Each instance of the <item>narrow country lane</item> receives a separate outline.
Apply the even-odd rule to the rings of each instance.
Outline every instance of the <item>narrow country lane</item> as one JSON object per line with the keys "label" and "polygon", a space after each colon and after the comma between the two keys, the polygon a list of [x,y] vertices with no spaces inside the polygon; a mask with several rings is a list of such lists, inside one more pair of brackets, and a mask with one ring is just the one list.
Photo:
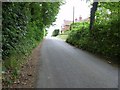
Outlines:
{"label": "narrow country lane", "polygon": [[94,55],[82,50],[76,48],[68,44],[63,41],[56,38],[46,38],[43,43],[42,46],[40,53],[41,54],[39,64],[38,76],[37,83],[36,87],[39,88],[117,88],[118,86],[118,68],[113,66],[109,64],[104,60],[95,56]]}

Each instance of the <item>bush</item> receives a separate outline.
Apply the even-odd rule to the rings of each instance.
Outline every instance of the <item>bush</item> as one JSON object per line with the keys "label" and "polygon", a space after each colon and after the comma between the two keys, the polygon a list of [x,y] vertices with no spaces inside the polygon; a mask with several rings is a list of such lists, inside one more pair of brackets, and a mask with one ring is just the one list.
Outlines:
{"label": "bush", "polygon": [[[7,79],[11,80],[11,78],[12,77],[13,82],[15,78],[13,76],[17,75],[19,74],[16,74],[19,70],[21,66],[25,61],[26,57],[31,53],[32,49],[36,47],[42,40],[44,36],[45,32],[45,28],[48,27],[55,21],[57,13],[58,13],[60,4],[62,2],[53,2],[55,3],[47,2],[41,2],[37,3],[33,2],[3,2],[2,5],[2,54],[3,66],[5,71],[3,72],[8,72],[15,72],[15,74],[12,73],[8,73],[9,77],[11,74],[13,74],[12,76],[8,78],[5,78],[8,76],[6,76],[3,81],[7,81],[5,79]],[[6,82],[9,83],[9,81]]]}
{"label": "bush", "polygon": [[[91,31],[90,32],[88,28],[81,29],[83,28],[81,28],[77,30],[73,29],[69,35],[66,41],[67,42],[79,48],[81,48],[92,52],[101,54],[105,56],[118,59],[119,57],[120,59],[120,51],[119,53],[120,49],[120,44],[119,39],[120,41],[120,35],[119,37],[120,31],[118,30],[118,26],[120,23],[118,22],[113,24],[107,25],[109,24],[105,25],[97,25],[97,24],[95,25],[93,30]],[[113,20],[112,22],[114,22]]]}
{"label": "bush", "polygon": [[[120,25],[120,19],[118,11],[119,9],[120,4],[118,3],[104,2],[100,2],[98,6],[98,8],[95,15],[96,17],[94,25],[92,30],[90,32],[89,29],[89,23],[85,22],[86,23],[82,22],[83,23],[76,23],[72,24],[72,30],[67,39],[66,42],[71,43],[71,44],[83,49],[85,49],[92,52],[97,53],[99,53],[107,57],[110,57],[115,59],[119,59],[120,57],[120,41],[119,43],[120,37],[120,29],[119,31]],[[84,23],[84,26],[83,28],[83,24]]]}
{"label": "bush", "polygon": [[56,36],[59,35],[59,31],[61,31],[59,29],[55,29],[52,34],[52,36]]}

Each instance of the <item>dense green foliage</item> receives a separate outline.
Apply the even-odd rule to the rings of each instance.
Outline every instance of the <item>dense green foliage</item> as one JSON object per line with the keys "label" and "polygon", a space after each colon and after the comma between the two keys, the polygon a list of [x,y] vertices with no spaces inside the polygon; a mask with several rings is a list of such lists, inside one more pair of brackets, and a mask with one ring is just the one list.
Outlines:
{"label": "dense green foliage", "polygon": [[65,31],[60,34],[68,35],[70,32],[70,30],[65,30]]}
{"label": "dense green foliage", "polygon": [[[81,39],[84,38],[85,40],[85,38],[89,33],[88,29],[89,31],[88,27],[89,29],[89,23],[88,22],[84,22],[84,25],[83,22],[78,22],[80,23],[76,23],[72,24],[72,28],[73,27],[67,39],[67,42],[73,44],[71,45],[79,46],[80,47],[85,45],[81,45],[84,43],[80,43],[85,41]],[[81,40],[82,40],[82,41],[81,42]]]}
{"label": "dense green foliage", "polygon": [[56,36],[59,35],[60,30],[59,29],[55,29],[52,34],[52,36]]}
{"label": "dense green foliage", "polygon": [[92,30],[90,31],[88,28],[90,27],[86,24],[87,27],[83,28],[82,27],[81,28],[82,24],[81,22],[79,25],[75,24],[76,27],[72,29],[72,30],[67,39],[67,42],[72,44],[80,48],[88,50],[95,53],[99,53],[105,56],[114,58],[119,59],[120,57],[120,41],[119,43],[120,37],[120,20],[120,16],[119,11],[120,3],[117,3],[106,2],[102,3],[99,3],[98,8],[96,12],[96,18],[94,26]]}
{"label": "dense green foliage", "polygon": [[44,32],[46,32],[45,28],[49,27],[55,20],[56,19],[55,15],[56,16],[59,10],[59,6],[61,5],[61,2],[53,2],[55,3],[49,2],[41,2],[37,3],[31,2],[3,2],[2,5],[2,53],[3,65],[6,67],[2,69],[8,68],[6,69],[14,69],[16,73],[16,71],[20,66],[20,64],[24,62],[25,61],[23,61],[26,56],[28,56],[34,47],[36,47],[43,38],[46,33]]}

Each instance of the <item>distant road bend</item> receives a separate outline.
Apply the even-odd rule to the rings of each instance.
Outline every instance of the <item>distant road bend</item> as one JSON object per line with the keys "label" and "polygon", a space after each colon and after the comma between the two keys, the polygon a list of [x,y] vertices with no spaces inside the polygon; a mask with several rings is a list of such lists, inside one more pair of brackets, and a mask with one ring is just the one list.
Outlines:
{"label": "distant road bend", "polygon": [[118,86],[118,68],[113,66],[109,64],[104,60],[94,55],[82,50],[76,48],[70,45],[59,39],[55,38],[46,38],[43,43],[42,46],[40,53],[40,59],[39,64],[40,62],[38,73],[39,73],[36,87],[39,88],[117,88]]}

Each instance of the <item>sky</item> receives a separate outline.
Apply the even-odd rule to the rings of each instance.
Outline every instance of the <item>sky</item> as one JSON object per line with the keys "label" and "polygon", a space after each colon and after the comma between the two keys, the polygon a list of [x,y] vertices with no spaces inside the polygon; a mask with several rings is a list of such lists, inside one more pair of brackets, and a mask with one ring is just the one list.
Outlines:
{"label": "sky", "polygon": [[72,21],[73,19],[73,5],[74,7],[74,18],[79,18],[79,16],[82,16],[83,19],[87,18],[88,16],[89,18],[90,12],[89,2],[86,3],[86,0],[65,0],[66,2],[64,5],[60,6],[60,9],[58,14],[57,17],[56,21],[53,23],[56,24],[53,28],[53,26],[49,26],[51,27],[47,30],[50,30],[48,32],[49,34],[47,35],[51,35],[51,33],[52,33],[54,29],[61,29],[61,27],[63,23],[64,20],[68,20]]}

